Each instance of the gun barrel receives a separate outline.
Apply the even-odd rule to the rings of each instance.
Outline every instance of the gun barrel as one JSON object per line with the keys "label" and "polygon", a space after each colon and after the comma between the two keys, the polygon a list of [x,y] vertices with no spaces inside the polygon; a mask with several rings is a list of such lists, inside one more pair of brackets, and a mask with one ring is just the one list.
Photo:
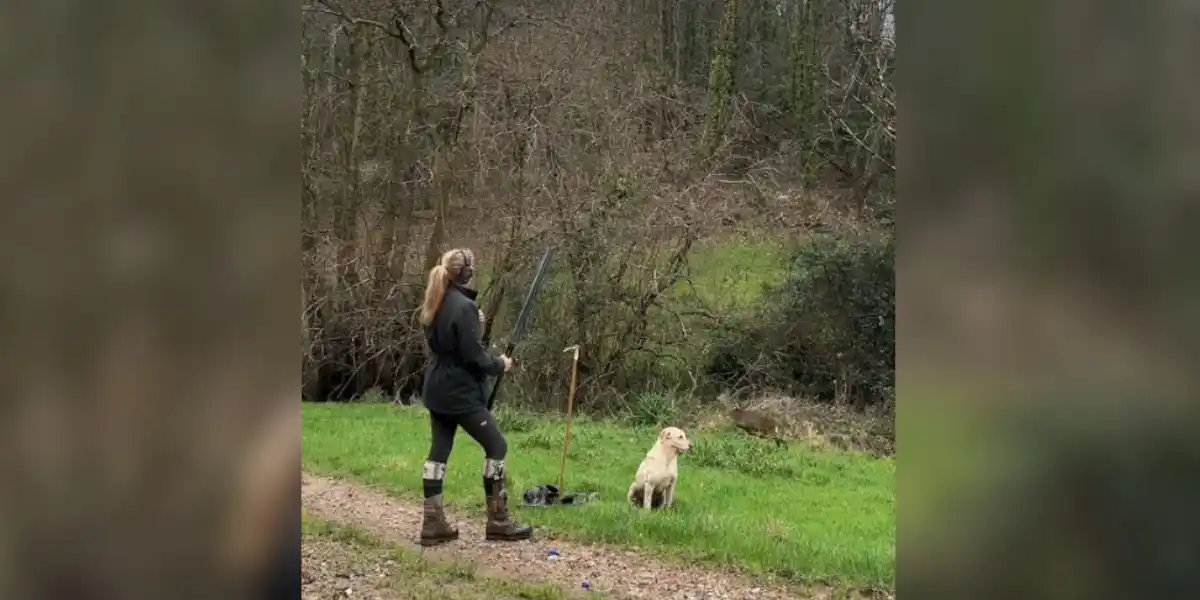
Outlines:
{"label": "gun barrel", "polygon": [[[506,346],[505,354],[511,358],[517,343],[523,338],[531,316],[534,302],[544,280],[553,251],[552,247],[548,248],[542,258],[524,301],[515,326]],[[504,378],[503,372],[495,380],[487,402],[488,409],[492,410],[500,385]]]}

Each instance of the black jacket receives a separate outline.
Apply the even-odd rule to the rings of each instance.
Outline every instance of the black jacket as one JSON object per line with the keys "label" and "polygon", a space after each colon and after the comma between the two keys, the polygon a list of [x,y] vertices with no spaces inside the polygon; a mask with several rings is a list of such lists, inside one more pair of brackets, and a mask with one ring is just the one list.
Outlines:
{"label": "black jacket", "polygon": [[490,355],[482,344],[478,308],[475,302],[477,292],[454,284],[448,289],[441,308],[431,325],[426,328],[426,339],[433,358],[425,371],[424,391],[425,405],[430,411],[450,415],[460,415],[486,408],[488,392],[488,377],[499,375],[503,370],[503,363],[497,358]]}

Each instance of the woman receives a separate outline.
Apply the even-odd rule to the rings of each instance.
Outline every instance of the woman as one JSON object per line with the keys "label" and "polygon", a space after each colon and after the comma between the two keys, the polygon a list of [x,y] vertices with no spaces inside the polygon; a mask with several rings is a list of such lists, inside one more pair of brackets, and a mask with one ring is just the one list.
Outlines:
{"label": "woman", "polygon": [[420,538],[422,545],[431,546],[459,538],[459,531],[446,522],[443,507],[443,483],[457,428],[461,427],[482,446],[486,456],[483,477],[488,518],[484,536],[489,540],[516,541],[531,538],[532,528],[510,519],[507,510],[505,463],[507,444],[487,406],[487,378],[512,369],[513,361],[507,356],[491,357],[480,340],[480,322],[482,314],[475,303],[477,292],[467,287],[475,272],[474,255],[468,248],[447,251],[430,273],[420,317],[432,357],[424,382],[425,405],[430,414],[432,440],[423,475],[424,515]]}

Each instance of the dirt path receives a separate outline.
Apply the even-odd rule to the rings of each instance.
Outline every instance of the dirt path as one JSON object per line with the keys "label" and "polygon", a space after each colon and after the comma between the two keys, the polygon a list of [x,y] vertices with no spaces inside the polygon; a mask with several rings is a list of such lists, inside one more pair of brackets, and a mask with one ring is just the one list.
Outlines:
{"label": "dirt path", "polygon": [[[427,557],[469,561],[491,575],[518,578],[523,581],[555,583],[567,591],[582,590],[584,584],[613,598],[669,600],[713,600],[756,599],[773,600],[830,597],[824,590],[802,597],[792,590],[751,580],[743,576],[693,567],[681,567],[658,561],[636,552],[537,537],[532,542],[510,543],[487,542],[483,539],[482,522],[456,522],[461,532],[461,540],[423,551]],[[419,529],[421,510],[419,506],[354,484],[304,473],[302,497],[305,510],[319,518],[360,528],[400,546],[422,551],[415,538]],[[553,546],[561,555],[556,561],[548,561],[548,551]]]}
{"label": "dirt path", "polygon": [[354,536],[359,530],[351,531],[333,529],[320,533],[306,534],[302,551],[303,578],[301,600],[343,600],[360,598],[366,600],[569,600],[583,595],[567,595],[551,584],[530,585],[515,580],[482,577],[475,569],[459,564],[443,564],[421,560],[420,555],[385,544],[377,544],[375,539]]}

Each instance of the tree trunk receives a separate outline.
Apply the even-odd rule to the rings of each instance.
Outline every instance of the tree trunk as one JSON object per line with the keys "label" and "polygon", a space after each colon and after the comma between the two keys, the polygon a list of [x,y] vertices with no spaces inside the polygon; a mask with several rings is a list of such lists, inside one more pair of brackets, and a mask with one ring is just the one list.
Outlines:
{"label": "tree trunk", "polygon": [[379,226],[380,241],[375,250],[373,282],[376,290],[381,296],[386,297],[386,293],[393,282],[390,269],[391,255],[395,247],[395,233],[398,210],[394,198],[386,198],[382,207],[382,213]]}
{"label": "tree trunk", "polygon": [[796,117],[802,125],[812,125],[817,115],[818,107],[815,61],[817,56],[818,26],[816,17],[818,13],[817,0],[807,0],[796,11],[790,29],[790,45],[789,60],[791,68],[791,102]]}
{"label": "tree trunk", "polygon": [[[389,190],[390,204],[394,209],[397,218],[393,240],[393,249],[390,256],[389,269],[393,281],[403,283],[406,273],[408,249],[411,243],[413,215],[415,207],[415,191],[412,185],[394,180]],[[396,153],[393,162],[393,172],[396,179],[409,179],[415,169],[415,160],[412,154],[412,149],[406,141],[402,141],[402,150]]]}
{"label": "tree trunk", "polygon": [[670,20],[671,36],[668,42],[671,49],[673,76],[673,83],[679,84],[683,76],[683,67],[682,56],[683,50],[680,30],[681,20],[681,12],[680,5],[678,0],[671,0],[671,9]]}
{"label": "tree trunk", "polygon": [[659,81],[657,114],[653,130],[654,141],[662,140],[666,137],[668,126],[668,114],[667,97],[670,86],[673,60],[672,55],[675,34],[674,22],[677,0],[659,0],[660,34],[659,61]]}
{"label": "tree trunk", "polygon": [[706,156],[712,154],[723,142],[728,124],[730,107],[735,90],[735,71],[739,55],[738,33],[739,29],[739,0],[725,0],[724,13],[710,69],[709,90],[709,111],[704,136],[703,150]]}
{"label": "tree trunk", "polygon": [[444,249],[446,233],[446,219],[450,190],[450,171],[447,164],[449,159],[443,154],[437,160],[437,166],[435,170],[434,183],[437,189],[434,228],[426,246],[424,268],[424,273],[430,271],[439,261]]}
{"label": "tree trunk", "polygon": [[347,116],[344,129],[346,137],[343,141],[343,172],[344,180],[341,202],[338,207],[335,228],[339,242],[338,271],[341,282],[351,288],[355,287],[359,280],[356,268],[357,258],[357,221],[359,214],[360,171],[359,166],[359,144],[362,127],[362,115],[365,93],[362,78],[368,42],[365,36],[356,28],[347,27],[347,35],[351,37],[347,73],[351,94],[351,109]]}

